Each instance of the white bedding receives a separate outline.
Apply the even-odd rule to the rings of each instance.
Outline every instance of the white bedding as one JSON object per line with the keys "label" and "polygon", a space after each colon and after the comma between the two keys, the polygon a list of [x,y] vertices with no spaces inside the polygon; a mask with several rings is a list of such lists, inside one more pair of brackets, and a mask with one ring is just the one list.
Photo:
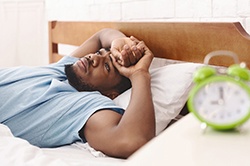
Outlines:
{"label": "white bedding", "polygon": [[[74,143],[74,144],[57,148],[39,148],[32,145],[27,142],[27,141],[13,136],[11,132],[7,126],[0,124],[0,165],[9,166],[17,165],[20,166],[25,165],[48,166],[65,166],[63,165],[72,166],[109,166],[126,165],[126,160],[119,159],[108,157],[101,153],[91,148],[88,144],[80,143]],[[155,97],[154,100],[160,100],[161,101],[157,101],[155,106],[160,105],[160,110],[156,111],[157,128],[164,129],[171,119],[168,115],[172,112],[164,108],[173,108],[174,114],[178,114],[182,106],[184,105],[187,98],[187,92],[190,87],[188,83],[192,83],[192,72],[201,65],[186,63],[186,65],[171,66],[170,64],[180,63],[180,62],[163,59],[159,59],[155,58],[151,66],[151,70],[157,67],[163,67],[169,64],[169,67],[165,67],[164,72],[167,72],[167,76],[163,74],[160,74],[163,82],[152,82],[153,86],[155,84],[153,91],[159,91],[159,88],[171,84],[175,86],[173,87],[165,88],[165,92],[161,90],[160,91],[164,92],[159,99],[157,98],[157,94],[154,94]],[[182,83],[181,88],[175,85]],[[178,100],[174,102],[171,100],[177,98]],[[158,80],[158,78],[152,78],[152,80]],[[167,98],[170,98],[169,104],[168,102]],[[178,68],[178,72],[172,72],[177,70]],[[177,111],[174,109],[178,107]],[[123,95],[123,97],[129,98],[127,97]]]}
{"label": "white bedding", "polygon": [[[7,166],[13,166],[17,165],[18,166],[28,165],[35,166],[33,165],[40,166],[74,166],[110,166],[115,165],[115,166],[124,164],[125,160],[108,157],[101,153],[96,151],[90,147],[86,142],[86,144],[82,143],[74,143],[74,144],[56,148],[39,148],[30,144],[25,140],[20,138],[14,137],[9,128],[5,124],[0,124],[0,165]],[[154,64],[157,64],[161,66],[166,65],[166,62],[158,61]]]}
{"label": "white bedding", "polygon": [[98,152],[89,147],[88,144],[81,143],[77,143],[70,145],[57,148],[39,148],[28,143],[27,141],[13,136],[11,132],[7,126],[0,124],[0,165],[5,166],[36,166],[79,166],[113,166],[122,165],[125,161],[125,160],[113,158],[105,156],[100,152]]}

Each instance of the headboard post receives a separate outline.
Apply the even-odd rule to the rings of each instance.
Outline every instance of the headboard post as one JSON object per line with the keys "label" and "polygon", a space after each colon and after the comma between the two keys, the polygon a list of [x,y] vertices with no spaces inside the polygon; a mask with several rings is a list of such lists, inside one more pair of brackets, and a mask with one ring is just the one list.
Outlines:
{"label": "headboard post", "polygon": [[53,40],[54,42],[53,37],[53,29],[55,28],[57,21],[50,21],[48,24],[49,31],[48,29],[49,35],[49,61],[50,63],[57,62],[61,57],[58,53],[58,43],[54,43]]}

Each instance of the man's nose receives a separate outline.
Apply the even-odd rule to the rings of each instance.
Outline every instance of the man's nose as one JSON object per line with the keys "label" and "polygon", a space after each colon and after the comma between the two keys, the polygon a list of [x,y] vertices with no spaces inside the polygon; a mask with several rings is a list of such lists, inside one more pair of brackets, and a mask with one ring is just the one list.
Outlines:
{"label": "man's nose", "polygon": [[94,67],[97,67],[98,66],[103,62],[105,62],[108,56],[108,54],[98,55],[94,54],[96,55],[93,55],[91,58],[91,63],[92,61],[91,65]]}

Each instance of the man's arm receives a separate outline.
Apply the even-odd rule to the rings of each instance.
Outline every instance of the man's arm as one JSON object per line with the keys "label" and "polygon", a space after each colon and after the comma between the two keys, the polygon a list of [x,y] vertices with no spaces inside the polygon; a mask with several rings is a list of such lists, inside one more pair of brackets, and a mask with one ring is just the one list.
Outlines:
{"label": "man's arm", "polygon": [[108,28],[106,28],[99,31],[93,35],[87,40],[77,49],[70,55],[79,58],[80,58],[90,53],[94,53],[98,51],[99,49],[104,48],[110,48],[111,46],[112,41],[118,38],[122,38],[126,37],[123,33],[117,30],[112,29]]}
{"label": "man's arm", "polygon": [[129,157],[131,154],[150,140],[155,136],[155,118],[153,104],[152,100],[150,80],[151,80],[150,75],[148,69],[153,58],[152,52],[147,48],[143,42],[138,44],[138,47],[143,47],[144,51],[144,55],[134,66],[126,67],[120,65],[114,62],[114,64],[120,73],[130,79],[132,83],[132,88],[131,99],[127,108],[123,116],[113,111],[107,110],[98,111],[90,117],[86,124],[84,129],[84,133],[85,137],[91,146],[97,150],[99,150],[110,156],[125,158]]}
{"label": "man's arm", "polygon": [[133,40],[133,37],[130,38],[125,36],[123,33],[117,30],[108,28],[106,28],[99,31],[93,35],[87,40],[78,48],[73,52],[72,51],[71,56],[79,58],[81,58],[91,53],[95,53],[101,49],[102,48],[111,48],[111,52],[116,59],[121,65],[126,66],[131,66],[129,65],[134,64],[142,57],[136,52],[141,51],[136,46],[138,43]]}

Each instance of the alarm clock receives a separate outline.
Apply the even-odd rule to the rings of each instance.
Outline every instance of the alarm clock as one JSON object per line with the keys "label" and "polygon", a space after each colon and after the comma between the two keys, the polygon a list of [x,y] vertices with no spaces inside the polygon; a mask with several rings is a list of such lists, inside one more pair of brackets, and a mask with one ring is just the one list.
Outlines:
{"label": "alarm clock", "polygon": [[234,64],[222,70],[217,70],[213,67],[207,64],[199,69],[194,73],[193,81],[195,84],[191,90],[187,102],[188,110],[194,114],[201,122],[214,129],[219,130],[228,130],[233,129],[241,125],[245,122],[250,118],[250,88],[247,83],[250,79],[250,72],[243,63],[239,64]]}

